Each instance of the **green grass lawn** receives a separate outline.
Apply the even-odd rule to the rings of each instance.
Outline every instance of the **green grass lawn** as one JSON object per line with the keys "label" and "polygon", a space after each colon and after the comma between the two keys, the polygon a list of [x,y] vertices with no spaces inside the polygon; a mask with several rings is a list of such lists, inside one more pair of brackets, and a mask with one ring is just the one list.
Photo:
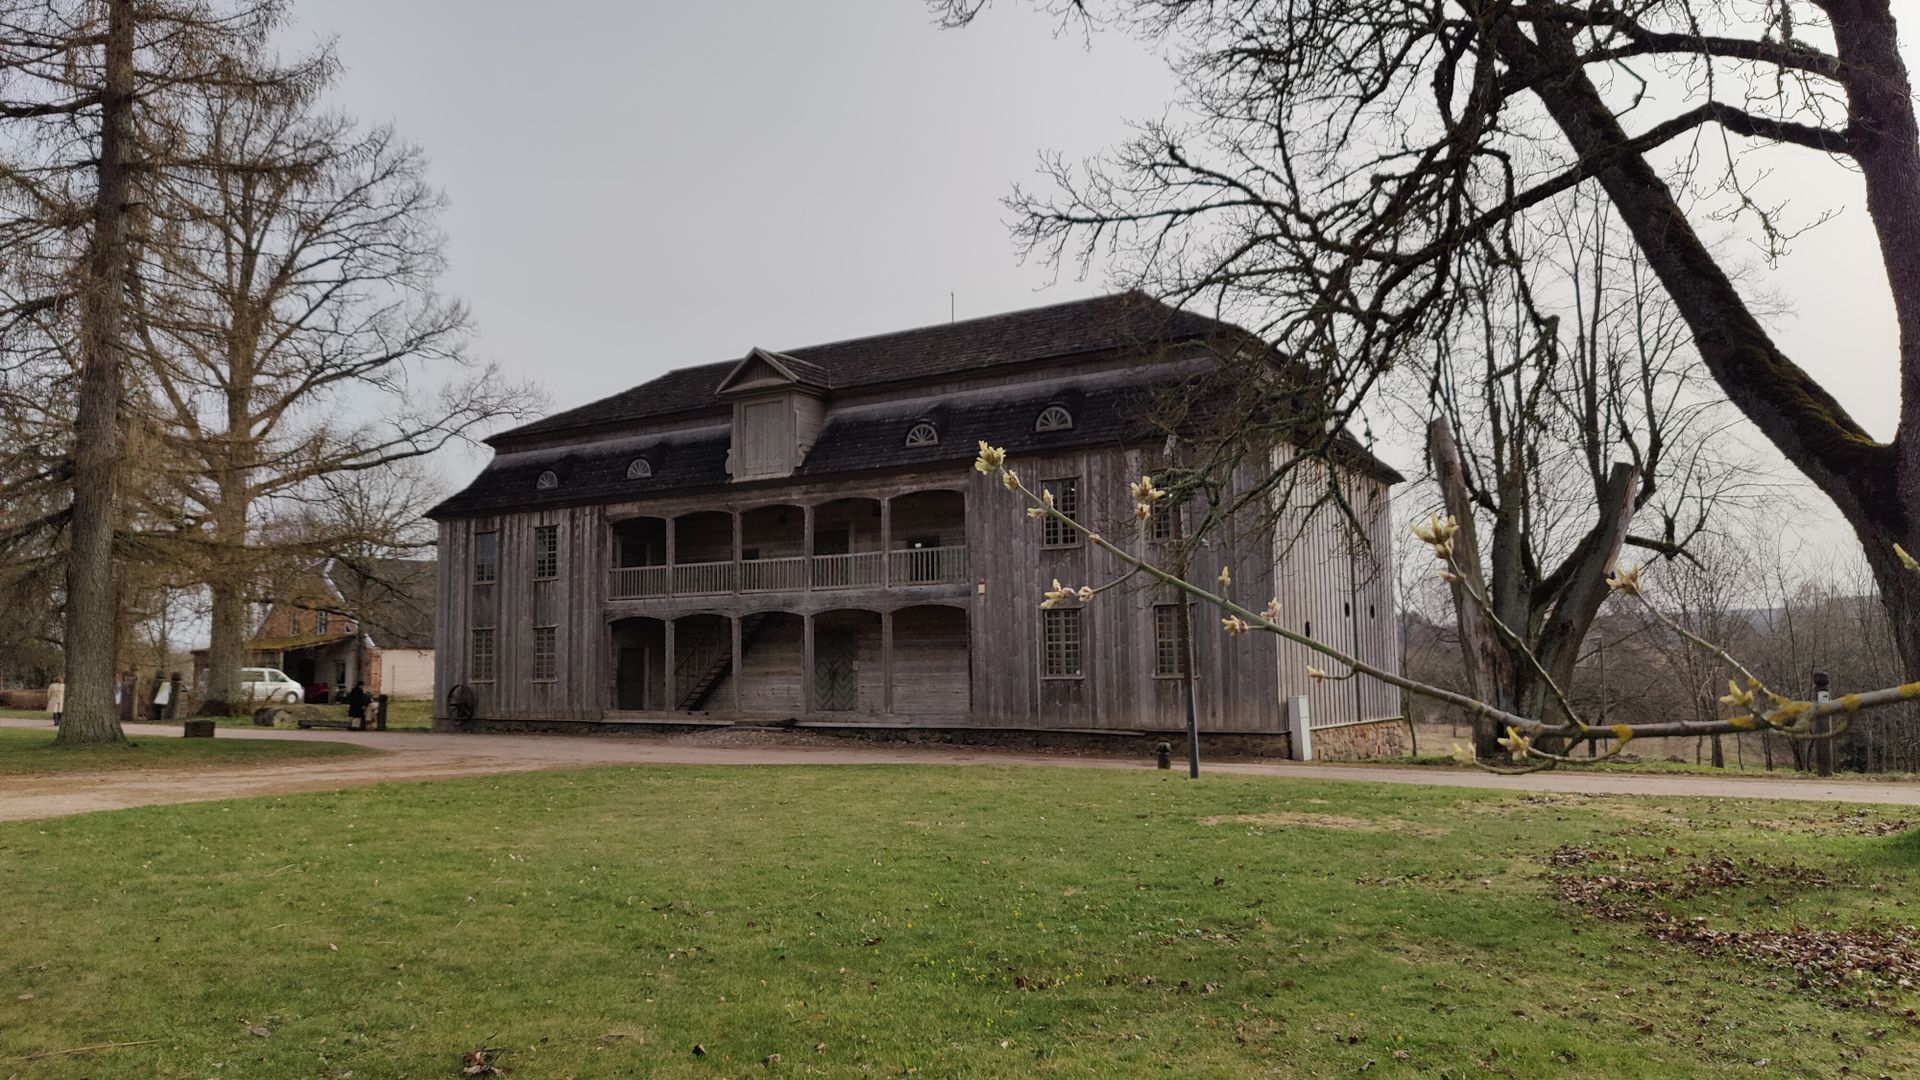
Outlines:
{"label": "green grass lawn", "polygon": [[[461,1053],[489,1044],[515,1077],[824,1075],[1057,1076],[1428,1076],[1913,1075],[1920,1067],[1916,993],[1897,987],[1902,953],[1836,932],[1885,932],[1920,917],[1920,836],[1889,811],[1749,801],[1643,801],[1211,776],[1198,783],[1150,770],[851,767],[590,769],[130,811],[0,826],[0,1077],[457,1077]],[[1849,939],[1858,976],[1825,963]],[[1719,940],[1708,929],[1784,931]],[[49,1058],[37,1052],[139,1042]]]}
{"label": "green grass lawn", "polygon": [[273,741],[224,736],[208,739],[186,739],[171,737],[134,737],[125,744],[68,748],[53,745],[54,731],[50,724],[45,730],[0,728],[0,777],[71,772],[168,769],[262,765],[286,762],[302,762],[371,752],[348,744],[312,741]]}

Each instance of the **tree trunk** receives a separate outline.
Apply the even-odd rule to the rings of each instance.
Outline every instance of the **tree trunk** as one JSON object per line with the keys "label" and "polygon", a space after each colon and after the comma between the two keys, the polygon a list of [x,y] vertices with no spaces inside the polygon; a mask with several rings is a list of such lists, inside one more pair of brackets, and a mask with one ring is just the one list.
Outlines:
{"label": "tree trunk", "polygon": [[[1463,662],[1472,696],[1507,711],[1518,711],[1514,658],[1484,610],[1465,591],[1470,588],[1481,597],[1489,596],[1483,574],[1473,510],[1458,449],[1450,424],[1443,418],[1437,418],[1429,425],[1429,452],[1446,507],[1458,527],[1452,544],[1461,579],[1451,586]],[[1502,734],[1485,718],[1477,714],[1473,718],[1473,747],[1476,758],[1494,758],[1506,752],[1497,743]]]}
{"label": "tree trunk", "polygon": [[134,14],[132,0],[109,0],[108,17],[92,237],[81,289],[79,330],[82,368],[75,423],[72,505],[65,622],[66,709],[56,742],[68,745],[125,740],[113,701],[115,604],[114,542],[117,518],[116,475],[120,465],[120,413],[122,394],[122,312],[128,268],[129,151],[134,87]]}
{"label": "tree trunk", "polygon": [[198,714],[202,716],[224,717],[234,715],[238,702],[238,678],[245,638],[246,599],[239,586],[221,575],[216,575],[216,582],[210,586],[210,630],[206,688]]}

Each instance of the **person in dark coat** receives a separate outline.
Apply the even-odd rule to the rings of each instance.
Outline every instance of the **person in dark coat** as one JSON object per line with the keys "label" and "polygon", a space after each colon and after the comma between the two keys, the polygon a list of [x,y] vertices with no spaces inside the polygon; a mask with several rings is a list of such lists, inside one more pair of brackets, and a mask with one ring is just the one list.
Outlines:
{"label": "person in dark coat", "polygon": [[348,716],[352,727],[361,728],[365,726],[367,706],[371,699],[364,689],[362,683],[356,682],[346,696],[346,702],[348,706]]}

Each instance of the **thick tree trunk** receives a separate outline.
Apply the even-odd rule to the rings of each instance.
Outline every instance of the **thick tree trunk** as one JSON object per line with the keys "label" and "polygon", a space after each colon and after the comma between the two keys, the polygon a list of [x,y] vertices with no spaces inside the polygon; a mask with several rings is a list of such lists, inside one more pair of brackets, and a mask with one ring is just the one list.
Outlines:
{"label": "thick tree trunk", "polygon": [[238,585],[223,578],[210,586],[210,631],[206,688],[198,715],[220,717],[234,715],[239,704],[238,679],[246,633],[245,621],[246,598]]}
{"label": "thick tree trunk", "polygon": [[[1600,171],[1597,178],[1688,324],[1707,366],[1727,396],[1795,466],[1829,496],[1857,534],[1876,576],[1909,679],[1920,679],[1920,576],[1904,569],[1891,551],[1894,542],[1920,552],[1920,142],[1908,74],[1897,51],[1893,17],[1887,0],[1831,0],[1823,3],[1834,27],[1850,109],[1847,138],[1867,184],[1869,216],[1876,229],[1901,328],[1902,417],[1896,446],[1875,443],[1807,373],[1782,354],[1689,222],[1664,181],[1646,159],[1631,155]],[[1550,34],[1537,43],[1515,30],[1501,35],[1501,55],[1519,69],[1537,76],[1536,93],[1574,151],[1584,158],[1600,158],[1628,140],[1619,120],[1574,60],[1571,44]]]}
{"label": "thick tree trunk", "polygon": [[75,425],[73,494],[65,613],[66,709],[56,741],[71,745],[125,740],[113,699],[115,604],[114,539],[117,519],[116,476],[119,469],[123,347],[122,319],[128,263],[129,150],[134,88],[134,16],[132,0],[110,0],[104,61],[104,88],[92,236],[82,288],[80,337],[82,369]]}
{"label": "thick tree trunk", "polygon": [[[1461,578],[1451,588],[1463,662],[1472,696],[1507,711],[1519,711],[1514,658],[1484,610],[1466,593],[1469,588],[1482,597],[1490,596],[1483,574],[1473,506],[1458,449],[1450,424],[1443,418],[1436,418],[1429,425],[1429,453],[1447,510],[1457,524],[1453,547]],[[1505,752],[1496,742],[1502,735],[1486,718],[1476,715],[1473,722],[1473,749],[1477,758],[1495,758]]]}

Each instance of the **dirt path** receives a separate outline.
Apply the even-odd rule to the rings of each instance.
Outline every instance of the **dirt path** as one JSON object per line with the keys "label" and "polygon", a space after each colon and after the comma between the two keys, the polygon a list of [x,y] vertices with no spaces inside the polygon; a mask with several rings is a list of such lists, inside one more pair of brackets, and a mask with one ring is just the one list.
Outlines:
{"label": "dirt path", "polygon": [[[219,737],[341,741],[379,750],[382,754],[304,763],[197,770],[68,774],[0,779],[0,821],[42,818],[129,807],[335,789],[366,784],[618,764],[742,765],[765,764],[919,764],[1145,768],[1147,763],[1121,759],[930,747],[867,747],[824,736],[732,732],[647,738],[274,730],[223,731]],[[1565,793],[1768,798],[1890,805],[1920,805],[1920,784],[1798,779],[1557,771],[1514,777],[1450,768],[1238,762],[1204,766],[1207,770],[1309,780],[1344,780]],[[177,726],[130,725],[128,734],[140,737],[178,736]],[[0,719],[0,727],[40,727],[35,721]]]}

